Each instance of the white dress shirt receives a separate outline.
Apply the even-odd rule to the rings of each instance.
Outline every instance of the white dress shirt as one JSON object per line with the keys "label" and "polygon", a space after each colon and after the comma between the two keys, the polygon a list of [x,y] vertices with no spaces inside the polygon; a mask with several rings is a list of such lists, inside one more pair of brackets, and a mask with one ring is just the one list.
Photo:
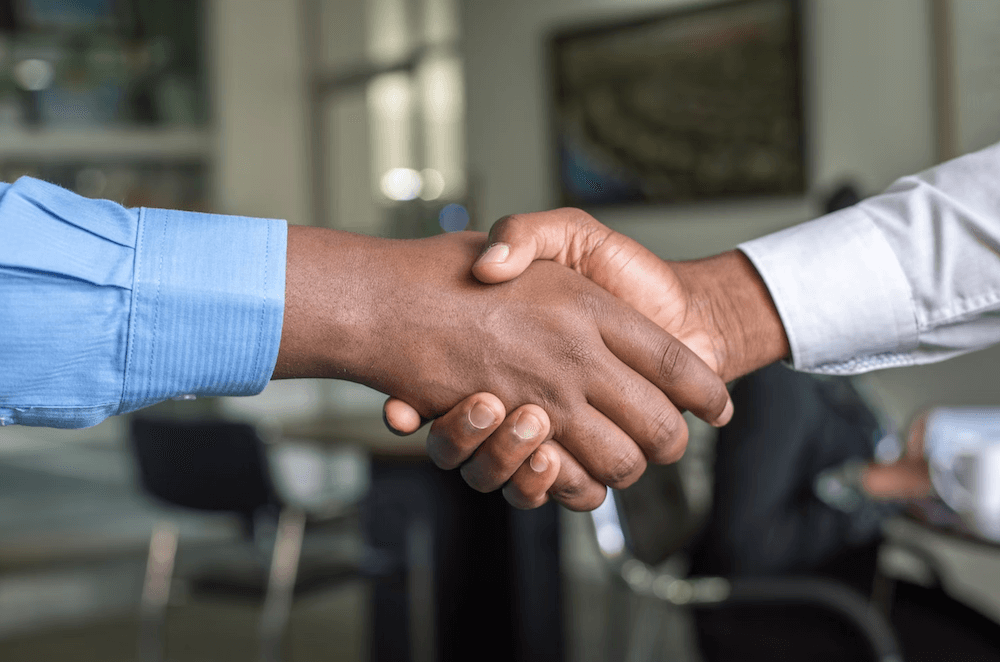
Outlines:
{"label": "white dress shirt", "polygon": [[853,374],[879,369],[940,361],[1000,342],[1000,144],[896,181],[885,193],[868,199],[852,207],[740,245],[766,282],[787,333],[795,369],[830,374]]}

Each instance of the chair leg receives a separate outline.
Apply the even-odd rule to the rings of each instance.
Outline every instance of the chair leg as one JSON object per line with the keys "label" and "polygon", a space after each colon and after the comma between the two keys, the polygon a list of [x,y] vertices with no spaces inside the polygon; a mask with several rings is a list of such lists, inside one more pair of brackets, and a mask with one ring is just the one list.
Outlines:
{"label": "chair leg", "polygon": [[411,523],[407,533],[407,584],[410,637],[410,645],[412,662],[433,662],[438,659],[435,644],[435,639],[434,559],[433,538],[429,523],[424,518],[418,518]]}
{"label": "chair leg", "polygon": [[656,608],[649,600],[639,596],[637,608],[631,611],[633,621],[629,641],[627,658],[628,662],[652,662],[656,656],[656,646],[658,639],[659,630],[662,626],[662,617],[656,613]]}
{"label": "chair leg", "polygon": [[140,607],[140,629],[138,647],[138,659],[142,662],[159,662],[163,661],[165,619],[178,541],[178,530],[171,522],[160,522],[155,527],[151,537]]}
{"label": "chair leg", "polygon": [[305,514],[300,509],[286,508],[280,513],[269,577],[260,623],[261,662],[280,662],[282,640],[289,621],[305,526]]}

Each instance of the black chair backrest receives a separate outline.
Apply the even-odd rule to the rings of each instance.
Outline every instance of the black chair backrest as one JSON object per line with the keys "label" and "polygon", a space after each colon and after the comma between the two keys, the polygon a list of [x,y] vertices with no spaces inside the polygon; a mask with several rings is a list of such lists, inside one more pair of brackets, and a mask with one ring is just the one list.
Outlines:
{"label": "black chair backrest", "polygon": [[136,417],[131,424],[131,441],[138,462],[139,478],[144,489],[153,496],[170,504],[206,511],[228,511],[250,516],[260,508],[277,504],[277,498],[269,475],[263,443],[252,426],[238,423],[159,420]]}
{"label": "black chair backrest", "polygon": [[650,465],[640,479],[627,489],[616,491],[616,502],[627,546],[632,556],[649,565],[655,566],[666,560],[685,547],[704,525],[705,515],[697,516],[691,508],[683,489],[682,479],[677,465],[658,466]]}
{"label": "black chair backrest", "polygon": [[[821,379],[775,363],[738,381],[731,394],[737,411],[731,423],[718,432],[711,512],[695,513],[686,500],[677,466],[652,467],[632,486],[615,494],[626,544],[633,556],[653,566],[686,547],[696,560],[692,572],[730,575],[738,570],[762,574],[809,567],[848,544],[848,531],[861,531],[859,522],[820,503],[811,493],[813,481],[820,471],[850,459],[870,459],[879,430],[877,419],[846,378]],[[762,544],[773,530],[776,543]]]}

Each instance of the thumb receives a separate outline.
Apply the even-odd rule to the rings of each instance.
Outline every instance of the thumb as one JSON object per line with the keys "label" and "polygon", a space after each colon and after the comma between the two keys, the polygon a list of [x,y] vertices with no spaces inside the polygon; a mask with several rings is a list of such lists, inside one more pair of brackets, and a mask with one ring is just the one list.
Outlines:
{"label": "thumb", "polygon": [[611,234],[611,230],[602,225],[587,213],[577,209],[565,208],[551,211],[519,214],[506,217],[496,222],[491,229],[483,253],[473,265],[473,275],[484,283],[498,283],[516,279],[534,260],[553,260],[571,268],[577,267],[572,262],[584,252],[578,247],[592,242],[596,235]]}

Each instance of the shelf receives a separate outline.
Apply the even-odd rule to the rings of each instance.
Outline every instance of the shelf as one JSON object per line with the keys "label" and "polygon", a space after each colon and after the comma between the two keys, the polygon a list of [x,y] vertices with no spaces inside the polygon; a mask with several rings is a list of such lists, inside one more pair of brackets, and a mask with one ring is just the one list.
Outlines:
{"label": "shelf", "polygon": [[87,160],[104,158],[134,160],[208,160],[214,151],[214,133],[207,129],[108,129],[104,128],[31,129],[0,127],[0,160],[50,161],[55,160]]}

